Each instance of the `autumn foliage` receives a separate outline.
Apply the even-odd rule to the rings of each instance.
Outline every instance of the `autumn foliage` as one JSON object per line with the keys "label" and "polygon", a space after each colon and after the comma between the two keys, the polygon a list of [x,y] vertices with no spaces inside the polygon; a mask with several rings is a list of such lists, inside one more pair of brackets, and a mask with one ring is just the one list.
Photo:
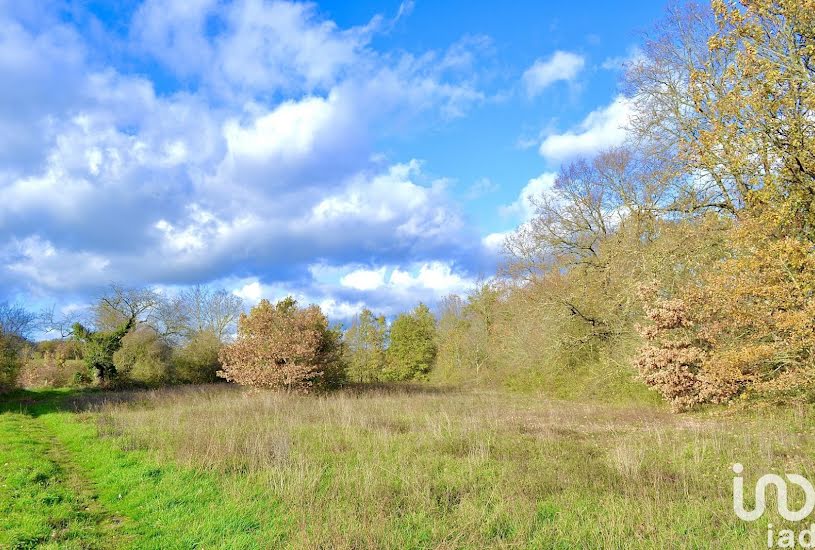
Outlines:
{"label": "autumn foliage", "polygon": [[343,374],[342,352],[339,332],[330,328],[327,319],[318,306],[299,307],[294,299],[287,298],[274,305],[264,299],[247,314],[240,315],[237,340],[221,349],[220,358],[223,366],[218,376],[241,385],[257,388],[280,389],[299,392],[310,392],[335,386],[341,382]]}
{"label": "autumn foliage", "polygon": [[711,186],[703,204],[716,206],[727,223],[721,257],[702,268],[681,285],[672,287],[660,281],[644,286],[642,295],[648,320],[641,329],[646,342],[637,361],[642,378],[679,410],[701,403],[725,403],[739,397],[777,400],[808,399],[815,393],[815,128],[815,64],[815,2],[759,0],[737,4],[714,1],[711,32],[703,46],[688,33],[677,32],[678,24],[660,39],[638,71],[637,82],[647,104],[667,106],[666,93],[643,85],[655,71],[661,57],[674,39],[677,52],[697,48],[698,56],[687,61],[687,98],[693,109],[678,110],[650,127],[673,128],[683,169]]}

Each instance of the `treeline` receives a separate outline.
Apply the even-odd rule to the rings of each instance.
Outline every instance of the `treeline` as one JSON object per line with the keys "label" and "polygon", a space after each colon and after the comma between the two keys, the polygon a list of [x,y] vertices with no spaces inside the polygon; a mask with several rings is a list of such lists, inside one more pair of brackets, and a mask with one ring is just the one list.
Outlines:
{"label": "treeline", "polygon": [[[232,338],[235,324],[243,311],[243,301],[227,291],[195,286],[169,298],[149,289],[129,288],[113,286],[108,294],[100,298],[83,323],[70,316],[56,317],[52,311],[36,315],[20,306],[0,305],[0,342],[3,360],[0,378],[0,389],[21,385],[25,387],[57,387],[95,384],[105,387],[149,387],[177,383],[203,383],[217,381],[217,373],[221,366],[218,358],[221,347]],[[58,338],[33,343],[29,338],[35,330],[57,334]]]}
{"label": "treeline", "polygon": [[[74,324],[71,342],[27,344],[24,323],[0,320],[0,385],[11,386],[22,358],[24,377],[31,352],[41,361],[80,362],[99,384],[227,380],[249,385],[307,391],[353,382],[432,379],[446,382],[496,384],[546,391],[558,397],[624,399],[658,393],[678,411],[705,403],[811,400],[815,395],[815,9],[808,0],[754,0],[737,5],[716,0],[711,7],[688,6],[671,10],[628,65],[623,85],[631,115],[627,144],[563,166],[553,187],[534,199],[535,215],[507,239],[505,263],[496,277],[464,297],[450,296],[441,303],[436,316],[424,305],[389,322],[372,312],[364,310],[345,331],[331,325],[317,306],[301,307],[290,299],[274,304],[264,301],[244,316],[238,299],[228,293],[194,290],[172,302],[145,291],[118,291],[100,301],[92,328]],[[6,306],[5,317],[27,317],[23,310]]]}
{"label": "treeline", "polygon": [[431,377],[446,381],[494,383],[545,391],[560,397],[631,399],[651,387],[678,411],[706,403],[811,401],[815,395],[815,31],[815,9],[811,2],[755,0],[738,4],[714,1],[710,7],[690,5],[672,9],[643,43],[640,53],[628,65],[623,84],[631,113],[627,144],[562,166],[553,188],[534,198],[535,215],[507,239],[507,260],[496,278],[465,297],[451,296],[441,304],[437,340],[437,357]]}
{"label": "treeline", "polygon": [[735,400],[810,401],[815,395],[815,76],[815,5],[797,0],[755,0],[739,3],[714,1],[711,8],[692,6],[672,10],[643,44],[641,54],[626,68],[625,89],[632,114],[627,145],[562,167],[553,189],[535,199],[536,215],[507,240],[508,261],[496,282],[464,300],[449,300],[442,315],[439,369],[465,379],[491,371],[503,379],[540,380],[542,386],[585,395],[631,392],[634,377],[656,390],[678,411],[704,403],[730,403]]}
{"label": "treeline", "polygon": [[[17,305],[0,304],[0,337],[2,364],[0,390],[22,387],[100,386],[104,388],[149,387],[189,383],[211,383],[222,379],[251,387],[302,391],[325,390],[351,382],[426,380],[435,362],[437,342],[436,320],[427,305],[419,304],[413,311],[397,316],[389,326],[383,317],[375,317],[368,309],[361,312],[346,330],[330,323],[318,306],[301,306],[290,297],[273,304],[264,299],[246,314],[242,300],[225,290],[196,286],[169,297],[147,288],[112,286],[109,293],[101,297],[83,323],[67,317],[57,318],[50,312],[36,315]],[[59,332],[59,338],[36,342],[29,339],[34,330]]]}

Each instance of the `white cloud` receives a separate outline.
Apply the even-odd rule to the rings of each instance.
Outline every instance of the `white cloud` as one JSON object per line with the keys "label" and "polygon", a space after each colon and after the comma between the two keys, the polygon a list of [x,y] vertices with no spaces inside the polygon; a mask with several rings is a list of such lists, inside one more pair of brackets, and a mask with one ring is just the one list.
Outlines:
{"label": "white cloud", "polygon": [[374,270],[362,269],[355,270],[345,275],[340,279],[340,283],[344,286],[358,290],[374,290],[382,287],[385,283],[385,277],[386,267]]}
{"label": "white cloud", "polygon": [[[145,1],[134,16],[124,40],[136,41],[138,53],[151,55],[164,69],[150,71],[150,59],[131,75],[131,64],[118,65],[118,47],[132,54],[134,43],[116,43],[110,55],[98,55],[99,36],[107,36],[106,29],[84,37],[55,13],[38,25],[11,21],[11,12],[0,13],[0,81],[16,82],[0,91],[0,292],[18,292],[20,288],[76,288],[77,292],[95,293],[99,286],[109,282],[176,286],[225,279],[237,272],[244,278],[232,288],[250,301],[277,296],[291,285],[300,297],[332,298],[300,285],[304,273],[315,261],[354,266],[355,271],[367,269],[376,273],[344,273],[346,286],[337,279],[331,288],[356,293],[394,292],[383,266],[415,266],[453,257],[466,266],[478,260],[466,233],[469,229],[448,191],[449,181],[427,175],[418,161],[372,160],[380,136],[437,124],[485,98],[477,86],[478,61],[488,42],[480,37],[464,39],[441,51],[374,51],[369,40],[386,25],[376,16],[365,26],[342,28],[319,12],[315,4],[235,0]],[[412,2],[405,2],[398,17],[407,16]],[[361,300],[336,300],[336,309]],[[423,285],[414,285],[417,293],[434,290]]]}
{"label": "white cloud", "polygon": [[524,222],[532,218],[536,209],[534,201],[544,194],[552,190],[558,175],[552,172],[546,172],[535,178],[529,180],[519,194],[518,198],[512,204],[501,207],[501,213],[505,215],[519,215]]}
{"label": "white cloud", "polygon": [[482,245],[492,254],[496,255],[503,252],[505,243],[507,238],[510,234],[510,232],[498,232],[489,234],[482,238]]}
{"label": "white cloud", "polygon": [[[112,280],[109,269],[110,261],[106,258],[88,251],[59,248],[49,241],[38,237],[30,237],[19,241],[13,241],[6,246],[5,250],[0,250],[0,258],[7,272],[22,277],[30,288],[61,291],[72,290],[83,284],[103,284]],[[71,273],[72,277],[66,277],[64,273]]]}
{"label": "white cloud", "polygon": [[365,303],[358,301],[353,303],[331,298],[326,298],[317,304],[325,315],[331,320],[335,321],[340,320],[347,320],[351,318],[359,312],[365,307]]}
{"label": "white cloud", "polygon": [[241,298],[249,305],[257,305],[264,296],[264,291],[260,282],[256,280],[249,282],[233,290],[232,293]]}
{"label": "white cloud", "polygon": [[560,162],[582,155],[591,155],[603,149],[622,144],[626,137],[626,128],[632,115],[633,110],[631,100],[623,95],[619,95],[607,106],[593,111],[573,130],[563,133],[550,135],[544,139],[539,148],[539,153],[550,162]]}
{"label": "white cloud", "polygon": [[229,96],[236,91],[262,90],[266,92],[329,89],[338,81],[343,70],[352,67],[369,40],[374,25],[341,29],[332,21],[319,18],[315,4],[285,1],[241,0],[224,4],[216,0],[147,0],[134,16],[133,33],[143,49],[153,55],[177,74],[198,77],[211,87]]}
{"label": "white cloud", "polygon": [[212,61],[213,50],[209,41],[206,37],[206,22],[217,6],[218,0],[146,0],[135,13],[131,31],[142,48],[173,69],[178,74],[185,76],[203,72]]}
{"label": "white cloud", "polygon": [[390,274],[389,285],[403,291],[419,288],[432,290],[441,296],[447,294],[466,291],[473,286],[473,281],[454,273],[452,266],[448,263],[436,261],[422,264],[415,275],[397,268]]}
{"label": "white cloud", "polygon": [[575,79],[585,66],[585,57],[574,53],[559,50],[545,60],[539,59],[523,73],[522,79],[528,95],[533,98],[552,84],[559,81],[570,81]]}
{"label": "white cloud", "polygon": [[638,46],[633,46],[628,48],[626,55],[609,57],[604,60],[601,64],[601,68],[607,70],[618,71],[623,70],[635,63],[644,58],[644,53]]}
{"label": "white cloud", "polygon": [[469,187],[465,195],[466,199],[473,200],[495,192],[499,190],[500,186],[489,178],[485,177],[479,179]]}
{"label": "white cloud", "polygon": [[358,229],[388,225],[392,232],[389,238],[404,239],[420,238],[428,242],[441,239],[461,228],[462,221],[445,196],[447,180],[434,180],[428,185],[421,185],[415,182],[423,177],[420,163],[414,159],[409,162],[391,166],[387,172],[370,178],[360,175],[356,177],[339,193],[323,199],[313,207],[307,225],[320,227],[327,231],[341,231],[343,227],[353,226]]}
{"label": "white cloud", "polygon": [[332,101],[318,97],[309,97],[299,101],[286,101],[277,106],[272,112],[259,116],[247,127],[241,125],[237,119],[228,119],[224,126],[224,134],[229,151],[233,155],[259,159],[279,158],[286,159],[305,156],[311,152],[318,137],[328,128],[334,114]]}
{"label": "white cloud", "polygon": [[374,267],[362,267],[357,264],[337,265],[316,264],[308,268],[315,280],[308,293],[319,298],[309,300],[320,305],[326,304],[329,309],[343,314],[339,319],[348,319],[365,306],[376,312],[389,316],[412,309],[419,300],[433,307],[443,297],[452,293],[464,294],[475,286],[475,278],[450,261],[434,260],[430,261],[387,264]]}

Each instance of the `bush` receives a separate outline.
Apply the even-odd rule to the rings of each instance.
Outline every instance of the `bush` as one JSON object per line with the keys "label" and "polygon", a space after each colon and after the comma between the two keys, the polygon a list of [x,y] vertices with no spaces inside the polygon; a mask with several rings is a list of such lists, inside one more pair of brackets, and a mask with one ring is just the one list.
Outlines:
{"label": "bush", "polygon": [[349,380],[356,382],[373,382],[379,380],[385,367],[385,344],[387,336],[387,328],[384,316],[377,316],[366,308],[355,317],[350,328],[345,333],[347,372]]}
{"label": "bush", "polygon": [[295,299],[287,298],[273,305],[267,300],[263,300],[246,315],[241,315],[238,325],[238,338],[236,342],[221,348],[220,357],[223,366],[218,375],[230,381],[243,385],[259,388],[283,389],[301,392],[330,388],[340,384],[344,376],[340,331],[329,328],[327,319],[318,306],[313,305],[306,308],[298,308]]}
{"label": "bush", "polygon": [[14,337],[5,335],[0,331],[0,393],[9,391],[17,386],[18,375],[20,366],[18,357],[16,341]]}
{"label": "bush", "polygon": [[673,292],[656,284],[643,287],[642,297],[647,305],[649,323],[641,330],[648,343],[643,349],[637,363],[644,380],[663,395],[678,411],[700,403],[725,403],[737,398],[750,396],[787,402],[792,399],[811,400],[815,392],[815,297],[812,290],[815,286],[815,242],[802,236],[779,238],[780,230],[770,215],[752,217],[746,213],[728,233],[729,256],[714,263],[693,282],[680,287]]}
{"label": "bush", "polygon": [[151,327],[140,327],[123,337],[121,347],[113,355],[113,360],[120,384],[131,384],[140,386],[153,387],[169,382],[172,378],[170,358],[171,358],[171,349]]}
{"label": "bush", "polygon": [[186,345],[173,351],[172,364],[175,377],[178,382],[189,383],[210,383],[218,380],[217,374],[221,367],[219,356],[221,341],[213,331],[203,331],[195,334]]}
{"label": "bush", "polygon": [[412,313],[399,315],[392,324],[390,335],[390,345],[387,351],[387,364],[383,376],[383,380],[396,381],[426,378],[434,364],[436,353],[436,323],[435,319],[427,306],[420,303]]}
{"label": "bush", "polygon": [[24,362],[21,368],[19,376],[19,385],[24,388],[55,388],[86,385],[91,383],[92,379],[83,361],[75,359],[60,360],[52,355],[38,358],[32,358]]}

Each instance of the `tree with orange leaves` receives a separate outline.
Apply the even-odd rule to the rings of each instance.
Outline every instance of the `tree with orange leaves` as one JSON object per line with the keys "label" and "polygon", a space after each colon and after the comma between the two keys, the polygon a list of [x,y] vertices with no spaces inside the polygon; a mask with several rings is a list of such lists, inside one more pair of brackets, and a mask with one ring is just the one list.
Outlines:
{"label": "tree with orange leaves", "polygon": [[218,375],[229,381],[256,388],[281,389],[305,393],[329,388],[340,384],[344,372],[339,332],[329,327],[327,319],[318,306],[298,307],[297,302],[290,297],[273,305],[267,300],[263,300],[248,313],[239,318],[237,341],[221,348],[220,357],[223,366]]}

